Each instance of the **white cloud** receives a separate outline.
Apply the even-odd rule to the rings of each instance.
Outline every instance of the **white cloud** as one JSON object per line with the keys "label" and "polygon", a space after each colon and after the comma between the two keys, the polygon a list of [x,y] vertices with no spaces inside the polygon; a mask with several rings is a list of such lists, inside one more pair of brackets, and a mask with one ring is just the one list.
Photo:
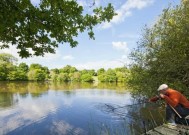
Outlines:
{"label": "white cloud", "polygon": [[150,5],[155,1],[153,0],[127,0],[117,11],[116,9],[116,13],[119,15],[113,17],[113,18],[108,24],[107,22],[102,24],[101,26],[100,24],[100,27],[106,29],[104,28],[109,28],[114,24],[118,24],[124,21],[127,17],[131,16],[134,9],[138,9],[139,10],[144,8]]}
{"label": "white cloud", "polygon": [[73,60],[75,58],[71,55],[65,55],[67,56],[63,56],[63,60]]}
{"label": "white cloud", "polygon": [[41,0],[31,0],[31,3],[36,6],[37,5],[39,5],[40,1]]}
{"label": "white cloud", "polygon": [[[30,100],[20,99],[20,101],[18,105],[13,109],[3,110],[0,113],[0,120],[1,118],[0,125],[0,134],[5,134],[10,132],[17,128],[22,126],[26,126],[35,122],[39,121],[47,116],[51,113],[56,113],[57,110],[60,105],[60,104],[55,101],[50,100],[46,100],[45,103],[42,101],[41,100],[43,99],[32,100],[32,103]],[[48,105],[48,107],[44,107],[47,103]],[[11,114],[15,114],[13,115],[11,117]],[[28,106],[30,107],[25,107]],[[17,112],[16,114],[14,113]]]}
{"label": "white cloud", "polygon": [[113,48],[117,50],[125,52],[127,55],[129,52],[129,50],[128,46],[126,42],[112,42]]}
{"label": "white cloud", "polygon": [[122,55],[120,59],[117,60],[124,64],[124,66],[129,66],[131,64],[131,60],[129,59],[128,54],[126,55]]}
{"label": "white cloud", "polygon": [[61,56],[58,50],[57,50],[55,54],[51,54],[49,53],[44,55],[44,57],[40,56],[35,56],[25,59],[19,59],[19,62],[24,62],[30,65],[30,64],[34,63],[38,63],[43,65],[44,66],[49,66],[45,64],[49,63],[53,62],[53,61],[61,58]]}
{"label": "white cloud", "polygon": [[80,128],[76,127],[75,127],[67,122],[62,120],[60,121],[54,121],[50,129],[50,134],[54,134],[63,135],[70,134],[70,132],[71,130],[71,133],[76,134],[86,134],[88,133],[84,130]]}
{"label": "white cloud", "polygon": [[123,63],[118,60],[102,60],[100,61],[95,61],[84,63],[76,64],[72,66],[74,66],[78,69],[80,70],[85,69],[93,69],[97,70],[101,68],[108,69],[108,68],[112,68],[123,67],[124,65]]}
{"label": "white cloud", "polygon": [[131,64],[131,61],[128,56],[129,56],[130,50],[128,47],[127,43],[126,42],[122,42],[118,41],[120,42],[112,42],[112,44],[113,48],[119,51],[122,51],[123,53],[123,54],[120,59],[117,59],[117,61],[118,61],[124,65],[125,66],[129,66],[127,65]]}
{"label": "white cloud", "polygon": [[43,56],[35,56],[27,58],[23,58],[23,59],[18,56],[20,55],[16,52],[18,52],[18,49],[16,49],[16,46],[8,45],[11,47],[4,49],[0,49],[0,53],[8,53],[12,55],[17,58],[18,58],[18,61],[19,63],[24,62],[28,64],[29,65],[33,63],[37,63],[41,64],[43,63],[47,64],[48,62],[52,62],[52,61],[57,59],[61,59],[61,55],[59,51],[57,49],[55,54],[47,53],[42,57]]}
{"label": "white cloud", "polygon": [[100,27],[104,29],[106,29],[112,27],[112,24],[108,22],[104,22],[106,23],[103,23]]}
{"label": "white cloud", "polygon": [[[0,120],[1,118],[0,125],[0,134],[6,134],[20,127],[29,125],[39,121],[39,122],[47,117],[51,114],[57,114],[55,113],[61,109],[62,104],[67,108],[72,107],[73,102],[71,98],[63,98],[61,97],[66,97],[65,94],[54,92],[48,94],[52,96],[46,97],[45,101],[44,103],[44,98],[32,98],[32,102],[31,103],[31,98],[30,96],[26,98],[21,98],[16,96],[14,97],[15,99],[13,100],[19,100],[18,104],[8,109],[2,109],[0,112]],[[66,132],[72,130],[74,133],[79,134],[86,134],[83,129],[74,126],[62,120],[61,121],[54,119],[52,125],[49,125],[50,127],[51,134],[56,134],[54,133],[60,134],[64,134],[62,133],[69,134]],[[55,98],[56,96],[56,100],[52,100]],[[48,105],[48,107],[44,106]],[[28,107],[25,106],[30,106]]]}
{"label": "white cloud", "polygon": [[84,6],[88,6],[89,5],[85,2],[87,1],[79,0],[76,2],[81,6],[86,7]]}
{"label": "white cloud", "polygon": [[[7,53],[11,54],[16,57],[19,58],[19,56],[17,52],[19,51],[17,50],[15,45],[12,46],[9,42],[8,44],[9,48],[1,49],[0,48],[0,53]],[[0,42],[0,47],[2,44],[2,42]]]}

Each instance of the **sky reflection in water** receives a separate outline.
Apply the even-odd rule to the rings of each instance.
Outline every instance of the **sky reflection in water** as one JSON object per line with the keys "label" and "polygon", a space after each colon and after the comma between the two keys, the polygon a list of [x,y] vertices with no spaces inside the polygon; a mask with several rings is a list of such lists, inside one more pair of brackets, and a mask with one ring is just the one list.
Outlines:
{"label": "sky reflection in water", "polygon": [[[112,84],[99,86],[95,86],[91,84],[85,84],[85,86],[81,84],[58,84],[36,83],[7,83],[3,82],[5,83],[1,83],[0,98],[0,134],[33,134],[37,135],[44,134],[59,134],[63,135],[72,134],[79,134],[83,135],[88,134],[98,134],[100,131],[103,135],[103,131],[102,126],[106,126],[111,127],[111,129],[117,128],[123,124],[123,121],[112,115],[101,110],[100,106],[104,104],[113,104],[118,105],[131,104],[131,97],[129,93],[124,86],[115,86]],[[115,89],[119,89],[119,91]]]}

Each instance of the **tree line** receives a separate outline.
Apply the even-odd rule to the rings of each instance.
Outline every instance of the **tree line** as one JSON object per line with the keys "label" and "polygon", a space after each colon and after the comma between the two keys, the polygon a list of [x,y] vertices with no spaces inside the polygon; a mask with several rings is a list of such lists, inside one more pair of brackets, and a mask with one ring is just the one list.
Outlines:
{"label": "tree line", "polygon": [[68,65],[64,67],[59,69],[57,68],[49,70],[48,67],[38,64],[34,63],[29,66],[25,63],[23,63],[17,64],[17,58],[16,58],[10,54],[2,53],[0,55],[0,80],[3,81],[45,81],[66,82],[92,82],[95,80],[102,82],[126,82],[128,78],[129,74],[129,70],[128,69],[124,67],[112,69],[104,70],[106,69],[102,68],[96,71],[93,69],[89,70],[83,69],[85,70],[79,70],[76,68],[72,66]]}

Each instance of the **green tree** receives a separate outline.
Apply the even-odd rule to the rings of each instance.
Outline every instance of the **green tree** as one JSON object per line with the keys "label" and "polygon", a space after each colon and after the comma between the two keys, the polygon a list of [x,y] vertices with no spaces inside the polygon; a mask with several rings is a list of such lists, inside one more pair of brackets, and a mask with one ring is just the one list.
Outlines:
{"label": "green tree", "polygon": [[37,64],[31,64],[29,70],[28,75],[28,79],[31,80],[40,81],[47,80],[49,77],[49,69],[46,67],[41,66],[43,65]]}
{"label": "green tree", "polygon": [[6,80],[7,76],[7,71],[5,67],[6,65],[1,63],[0,66],[0,80],[3,81],[1,80]]}
{"label": "green tree", "polygon": [[117,80],[117,78],[115,70],[111,69],[109,69],[105,72],[106,71],[102,68],[97,71],[98,76],[98,80],[102,82],[116,82]]}
{"label": "green tree", "polygon": [[56,69],[51,69],[49,73],[49,76],[52,81],[57,81],[58,76],[59,72],[59,69],[55,68]]}
{"label": "green tree", "polygon": [[12,66],[12,67],[8,69],[8,73],[6,81],[7,80],[8,80],[12,81],[17,80],[19,76],[17,75],[19,75],[17,71],[17,67],[16,66]]}
{"label": "green tree", "polygon": [[32,81],[44,81],[46,77],[46,72],[45,74],[44,70],[40,69],[33,69],[35,70],[30,70],[28,73],[28,79]]}
{"label": "green tree", "polygon": [[35,63],[34,63],[30,65],[29,70],[40,69],[42,69],[42,65]]}
{"label": "green tree", "polygon": [[93,76],[96,76],[97,75],[94,69],[90,70],[88,70],[88,73]]}
{"label": "green tree", "polygon": [[189,50],[188,46],[189,40],[189,29],[188,25],[189,19],[189,1],[187,0],[182,2],[177,6],[165,9],[159,19],[153,27],[149,28],[145,28],[144,31],[143,37],[139,43],[138,48],[131,54],[132,58],[135,62],[131,68],[130,84],[136,89],[138,89],[142,93],[155,93],[154,88],[156,88],[162,83],[168,83],[170,87],[174,87],[175,89],[182,90],[186,90],[189,86]]}
{"label": "green tree", "polygon": [[112,69],[108,69],[106,73],[107,77],[107,81],[110,82],[116,82],[117,80],[116,74],[114,70]]}
{"label": "green tree", "polygon": [[93,80],[92,75],[88,73],[86,74],[81,75],[81,81],[84,82],[92,82]]}
{"label": "green tree", "polygon": [[78,71],[75,67],[71,67],[70,69],[70,73],[73,73]]}
{"label": "green tree", "polygon": [[98,75],[98,80],[101,82],[107,82],[108,81],[107,76],[105,73],[103,74]]}
{"label": "green tree", "polygon": [[88,72],[88,70],[84,69],[79,72],[82,74],[87,74]]}
{"label": "green tree", "polygon": [[101,68],[97,70],[97,75],[99,76],[101,74],[105,73],[105,69],[103,68]]}
{"label": "green tree", "polygon": [[29,70],[29,68],[27,64],[25,63],[20,63],[18,66],[16,71],[18,75],[16,80],[24,80],[22,81],[28,80],[27,74]]}
{"label": "green tree", "polygon": [[27,68],[22,69],[14,65],[12,65],[8,70],[7,79],[6,80],[14,81],[18,81],[22,80],[23,81],[27,80],[27,69],[26,71]]}
{"label": "green tree", "polygon": [[127,82],[130,74],[129,68],[128,70],[126,67],[122,67],[120,68],[115,68],[116,75],[118,83],[119,82]]}
{"label": "green tree", "polygon": [[[9,80],[8,76],[10,71],[15,71],[16,69],[16,68],[13,64],[17,62],[17,58],[16,58],[10,54],[5,53],[1,53],[0,56],[0,80]],[[11,73],[14,74],[15,74],[15,72]]]}
{"label": "green tree", "polygon": [[127,78],[126,80],[126,76],[124,72],[123,72],[117,71],[119,72],[116,72],[117,81],[120,82],[126,82]]}
{"label": "green tree", "polygon": [[61,74],[62,73],[70,73],[70,71],[72,67],[70,65],[66,65],[66,66],[62,68],[59,70]]}
{"label": "green tree", "polygon": [[17,62],[19,60],[17,58],[10,54],[6,53],[1,53],[0,56],[0,62],[4,62],[13,64]]}
{"label": "green tree", "polygon": [[55,68],[56,69],[52,69],[50,70],[56,74],[59,74],[59,69]]}
{"label": "green tree", "polygon": [[60,73],[57,78],[58,81],[63,82],[68,82],[70,80],[69,75],[68,73]]}
{"label": "green tree", "polygon": [[[103,8],[101,7],[95,8],[91,14],[91,15],[83,13],[83,7],[78,4],[76,0],[41,0],[38,6],[33,6],[30,0],[1,0],[0,3],[0,39],[4,44],[0,46],[2,48],[8,48],[10,45],[6,44],[10,42],[12,45],[17,45],[18,52],[21,57],[28,57],[34,55],[38,56],[42,55],[42,56],[46,53],[54,53],[56,48],[59,43],[69,43],[71,47],[74,47],[79,43],[73,39],[77,37],[80,32],[87,30],[90,38],[94,39],[93,27],[96,25],[106,21],[110,21],[115,14],[113,6],[110,4]],[[33,53],[34,54],[30,53],[29,49],[32,49]]]}
{"label": "green tree", "polygon": [[15,80],[19,80],[22,81],[20,80],[24,81],[28,80],[28,76],[27,75],[28,72],[25,72],[21,70],[17,69],[17,72],[16,70],[18,77],[17,75],[17,79]]}
{"label": "green tree", "polygon": [[70,81],[74,81],[79,82],[81,81],[81,73],[79,72],[75,72],[71,74],[70,75]]}
{"label": "green tree", "polygon": [[18,69],[26,73],[29,71],[29,68],[27,64],[25,63],[20,63],[18,67]]}
{"label": "green tree", "polygon": [[45,80],[48,80],[50,77],[49,73],[50,74],[49,68],[48,70],[48,67],[44,66],[46,67],[42,67],[42,69],[45,73]]}
{"label": "green tree", "polygon": [[50,79],[53,81],[58,81],[58,74],[53,73],[55,72],[50,72]]}

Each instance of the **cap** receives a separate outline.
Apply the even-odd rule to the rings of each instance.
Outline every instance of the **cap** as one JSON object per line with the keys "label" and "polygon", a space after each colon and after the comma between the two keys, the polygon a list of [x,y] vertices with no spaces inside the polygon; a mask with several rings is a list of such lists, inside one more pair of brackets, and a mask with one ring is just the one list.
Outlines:
{"label": "cap", "polygon": [[168,88],[168,85],[166,84],[162,84],[162,86],[161,84],[157,90],[159,90],[157,91],[163,90]]}

